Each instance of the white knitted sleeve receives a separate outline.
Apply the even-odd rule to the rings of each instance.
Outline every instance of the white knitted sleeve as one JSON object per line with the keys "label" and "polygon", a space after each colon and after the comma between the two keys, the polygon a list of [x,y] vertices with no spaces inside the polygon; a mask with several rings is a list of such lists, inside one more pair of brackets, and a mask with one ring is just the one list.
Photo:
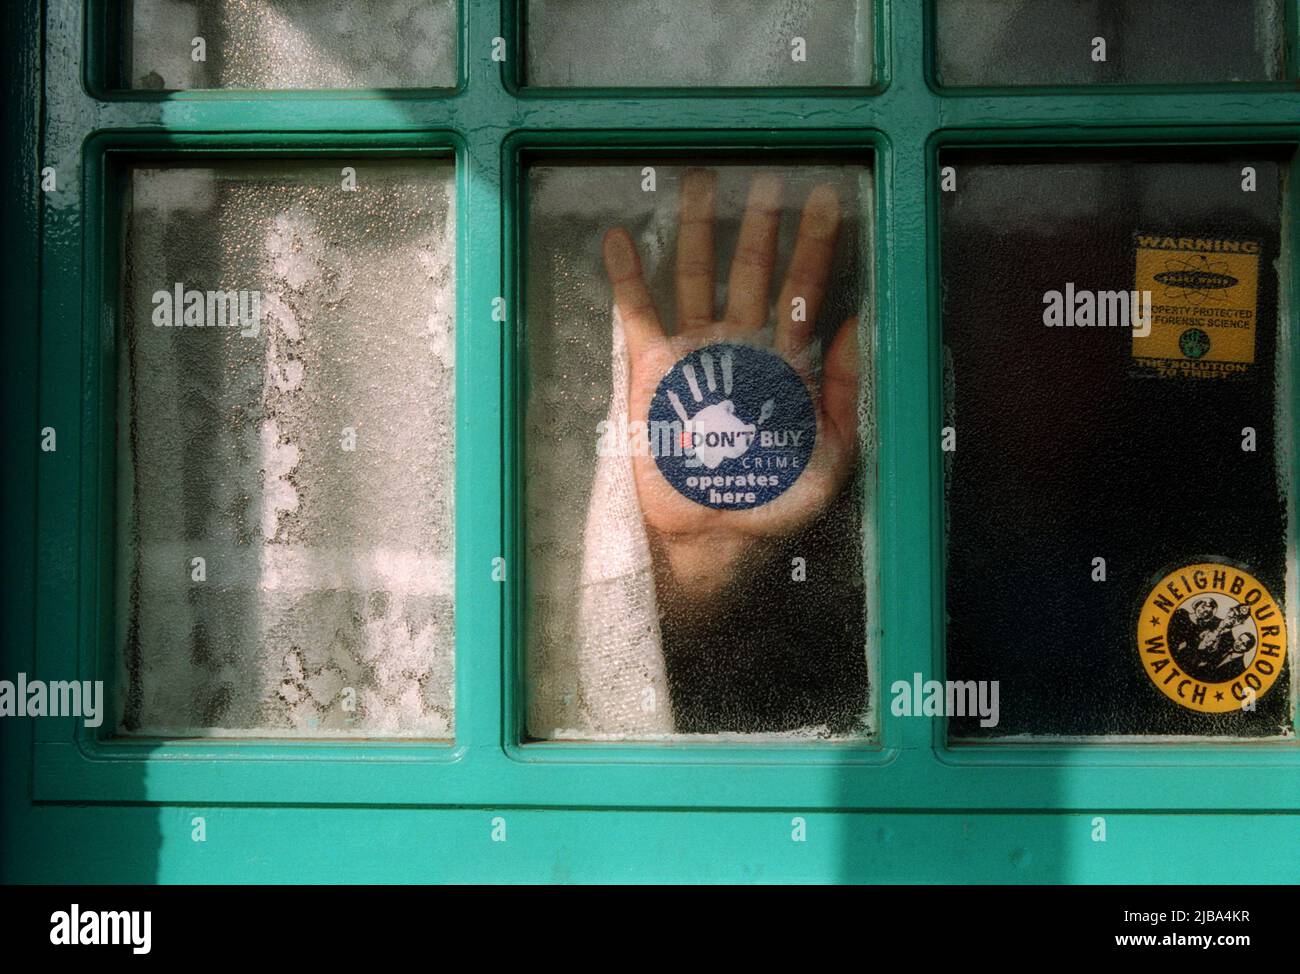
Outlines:
{"label": "white knitted sleeve", "polygon": [[[576,698],[567,718],[579,726],[556,728],[555,736],[572,739],[652,737],[674,732],[663,653],[650,548],[634,482],[630,450],[623,448],[598,456],[584,529],[581,573],[578,579],[574,654],[566,661],[576,669]],[[607,418],[612,430],[628,429],[628,356],[622,325],[615,311],[612,324],[611,398]]]}

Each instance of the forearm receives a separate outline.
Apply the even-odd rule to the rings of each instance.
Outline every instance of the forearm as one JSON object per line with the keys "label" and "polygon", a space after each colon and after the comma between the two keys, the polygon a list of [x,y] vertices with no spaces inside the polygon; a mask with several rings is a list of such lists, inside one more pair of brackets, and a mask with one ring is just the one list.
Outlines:
{"label": "forearm", "polygon": [[[815,531],[789,539],[764,543],[762,552],[749,548],[711,599],[688,601],[679,577],[666,565],[666,554],[656,554],[656,599],[661,608],[660,623],[677,730],[684,733],[754,732],[857,734],[866,699],[865,622],[860,588],[853,587],[854,572],[860,572],[860,554],[849,536],[827,537]],[[807,582],[793,577],[788,560],[797,553],[817,552],[815,577]],[[701,544],[705,571],[712,553],[708,544]],[[699,564],[691,552],[678,553],[686,561]]]}
{"label": "forearm", "polygon": [[710,534],[693,533],[687,536],[674,535],[649,529],[656,587],[661,605],[675,605],[693,614],[713,605],[724,594],[743,594],[745,579],[769,561],[777,546],[772,540],[754,538],[729,532]]}

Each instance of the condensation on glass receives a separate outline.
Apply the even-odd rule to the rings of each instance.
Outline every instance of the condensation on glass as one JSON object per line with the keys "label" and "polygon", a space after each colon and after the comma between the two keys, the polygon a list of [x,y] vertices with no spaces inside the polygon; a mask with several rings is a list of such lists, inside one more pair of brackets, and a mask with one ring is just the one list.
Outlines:
{"label": "condensation on glass", "polygon": [[949,86],[987,86],[1255,82],[1283,79],[1286,26],[1283,0],[1036,0],[936,0],[936,71],[939,84]]}
{"label": "condensation on glass", "polygon": [[[871,496],[873,444],[870,286],[871,168],[855,161],[793,160],[760,168],[726,159],[597,161],[538,157],[527,168],[527,390],[522,438],[526,545],[527,734],[532,739],[601,740],[736,736],[743,740],[865,738],[874,734],[869,675],[872,577]],[[757,348],[772,348],[782,288],[805,203],[815,191],[838,198],[843,217],[837,243],[820,257],[830,283],[813,324],[807,388],[822,403],[822,352],[838,336],[856,333],[857,351],[849,354],[849,404],[840,416],[849,450],[842,482],[817,488],[813,460],[785,497],[750,510],[727,510],[698,535],[690,518],[709,509],[680,497],[650,470],[642,482],[635,471],[636,450],[646,448],[633,426],[656,406],[635,405],[638,388],[671,381],[689,414],[734,398],[732,421],[767,429],[784,424],[781,403],[766,428],[758,399],[742,400],[748,370],[767,353],[714,348],[711,359],[694,358],[695,395],[683,381],[682,362],[636,360],[614,316],[611,288],[602,261],[602,240],[612,229],[625,228],[635,245],[675,355],[686,356],[718,335],[683,336],[677,321],[678,212],[685,178],[712,179],[716,194],[715,281],[704,301],[720,316],[731,295],[727,283],[748,195],[759,180],[780,188],[775,264],[770,290],[736,287],[756,304],[753,331],[730,339]],[[665,556],[661,515],[672,503],[683,518],[680,553],[701,577]],[[763,452],[751,445],[750,452],[710,471],[722,474]],[[694,211],[693,233],[707,225],[703,211]]]}
{"label": "condensation on glass", "polygon": [[943,453],[946,478],[946,639],[949,680],[999,688],[999,717],[987,726],[967,710],[950,717],[950,737],[961,739],[1277,738],[1293,734],[1297,585],[1290,467],[1294,460],[1294,330],[1285,327],[1284,154],[1267,147],[1182,147],[1166,149],[949,151],[940,162],[955,169],[957,191],[940,194],[945,425],[955,430],[955,449]]}
{"label": "condensation on glass", "polygon": [[873,3],[869,0],[715,0],[709,4],[685,0],[528,0],[526,31],[526,84],[549,87],[702,86],[866,86],[872,80]]}
{"label": "condensation on glass", "polygon": [[150,736],[450,737],[453,727],[454,165],[442,160],[346,161],[357,188],[346,191],[340,162],[297,159],[186,164],[140,162],[123,172],[122,308],[117,357],[116,580],[119,730]]}
{"label": "condensation on glass", "polygon": [[361,4],[340,0],[129,0],[120,30],[123,49],[123,85],[129,88],[165,90],[236,88],[249,89],[413,88],[454,87],[457,77],[457,5],[455,0],[384,0]]}

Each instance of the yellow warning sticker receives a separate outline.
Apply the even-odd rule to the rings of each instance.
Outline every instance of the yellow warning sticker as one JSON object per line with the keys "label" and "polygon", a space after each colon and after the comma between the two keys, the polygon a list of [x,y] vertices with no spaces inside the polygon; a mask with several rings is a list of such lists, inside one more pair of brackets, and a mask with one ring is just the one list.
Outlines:
{"label": "yellow warning sticker", "polygon": [[1145,311],[1146,292],[1150,295],[1150,318],[1133,329],[1132,359],[1143,371],[1162,376],[1182,376],[1194,378],[1231,378],[1243,376],[1254,363],[1260,245],[1259,241],[1138,233],[1134,235],[1136,259],[1135,286]]}

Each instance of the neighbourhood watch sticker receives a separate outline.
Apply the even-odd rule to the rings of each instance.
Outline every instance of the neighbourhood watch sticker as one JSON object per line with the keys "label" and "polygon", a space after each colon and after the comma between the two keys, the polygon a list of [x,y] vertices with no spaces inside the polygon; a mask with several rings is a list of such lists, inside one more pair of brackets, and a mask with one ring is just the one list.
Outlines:
{"label": "neighbourhood watch sticker", "polygon": [[816,436],[816,415],[807,389],[796,371],[778,354],[752,345],[719,342],[685,356],[663,378],[650,405],[649,420],[657,466],[670,485],[689,499],[710,508],[729,510],[750,509],[770,502],[790,488],[802,473],[812,453]]}
{"label": "neighbourhood watch sticker", "polygon": [[1133,332],[1132,357],[1139,371],[1157,376],[1213,379],[1240,378],[1247,374],[1255,360],[1258,276],[1261,246],[1259,241],[1137,233],[1135,237],[1135,291],[1151,293],[1151,324],[1145,334]]}
{"label": "neighbourhood watch sticker", "polygon": [[1203,713],[1225,713],[1249,708],[1275,684],[1286,659],[1286,627],[1282,610],[1267,589],[1251,575],[1223,563],[1200,563],[1181,568],[1160,579],[1146,599],[1137,627],[1137,645],[1145,671],[1161,692],[1178,705]]}

